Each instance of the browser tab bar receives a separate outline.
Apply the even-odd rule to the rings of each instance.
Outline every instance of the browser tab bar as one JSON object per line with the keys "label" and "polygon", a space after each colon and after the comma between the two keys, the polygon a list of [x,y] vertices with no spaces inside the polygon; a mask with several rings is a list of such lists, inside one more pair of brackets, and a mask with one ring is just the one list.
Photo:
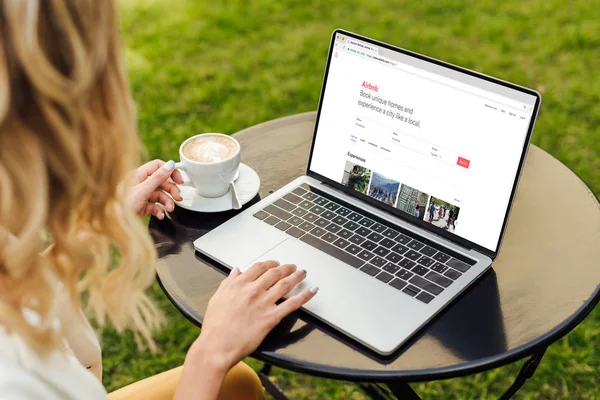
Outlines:
{"label": "browser tab bar", "polygon": [[371,53],[378,54],[379,51],[377,47],[361,41],[355,40],[350,38],[346,41],[349,45],[354,46],[360,49],[367,51]]}

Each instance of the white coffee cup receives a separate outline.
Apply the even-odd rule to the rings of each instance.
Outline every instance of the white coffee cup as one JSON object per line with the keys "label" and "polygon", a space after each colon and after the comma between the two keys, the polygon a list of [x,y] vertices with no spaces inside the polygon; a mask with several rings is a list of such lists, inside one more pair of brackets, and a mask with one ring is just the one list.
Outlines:
{"label": "white coffee cup", "polygon": [[[176,163],[176,167],[183,171],[196,190],[201,196],[210,198],[219,197],[227,193],[230,187],[231,182],[235,179],[240,163],[240,145],[238,141],[230,136],[218,133],[206,133],[191,137],[182,143],[179,149],[179,153],[181,162]],[[202,162],[191,159],[184,154],[184,149],[188,143],[200,138],[204,141],[210,141],[210,137],[223,137],[230,141],[235,145],[234,151],[228,158]]]}

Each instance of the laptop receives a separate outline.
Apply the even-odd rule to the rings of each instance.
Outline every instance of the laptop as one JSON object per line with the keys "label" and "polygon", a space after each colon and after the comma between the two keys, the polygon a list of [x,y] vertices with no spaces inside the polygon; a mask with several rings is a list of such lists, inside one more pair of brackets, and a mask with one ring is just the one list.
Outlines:
{"label": "laptop", "polygon": [[335,30],[331,38],[312,143],[306,173],[195,241],[196,250],[228,268],[245,270],[256,262],[271,259],[294,264],[308,272],[305,281],[287,295],[292,296],[307,287],[319,286],[319,293],[303,307],[306,312],[379,354],[390,355],[479,278],[497,257],[542,97],[535,91],[343,30]]}

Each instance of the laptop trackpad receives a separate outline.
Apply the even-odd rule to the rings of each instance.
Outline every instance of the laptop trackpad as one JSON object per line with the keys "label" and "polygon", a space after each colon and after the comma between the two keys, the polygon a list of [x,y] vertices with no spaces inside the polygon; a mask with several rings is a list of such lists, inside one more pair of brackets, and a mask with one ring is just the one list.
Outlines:
{"label": "laptop trackpad", "polygon": [[379,352],[385,353],[396,347],[403,336],[408,335],[415,327],[411,322],[422,318],[423,307],[420,303],[361,271],[298,240],[289,238],[259,257],[247,266],[259,261],[276,260],[283,264],[296,264],[298,269],[304,269],[308,272],[306,279],[289,293],[289,297],[309,287],[319,286],[319,293],[302,308],[331,325]]}

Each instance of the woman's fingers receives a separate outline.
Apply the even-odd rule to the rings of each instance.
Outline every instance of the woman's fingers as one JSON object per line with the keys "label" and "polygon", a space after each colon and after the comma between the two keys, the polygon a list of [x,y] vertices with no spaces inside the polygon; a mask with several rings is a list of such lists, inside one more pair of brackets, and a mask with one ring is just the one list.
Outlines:
{"label": "woman's fingers", "polygon": [[245,282],[250,282],[254,281],[264,274],[267,271],[280,265],[280,263],[273,260],[261,262],[256,263],[245,271],[242,275],[241,279]]}
{"label": "woman's fingers", "polygon": [[301,307],[311,299],[315,296],[318,291],[318,287],[314,286],[306,289],[300,293],[286,300],[280,304],[276,306],[276,315],[277,321],[279,321],[294,311],[295,311]]}
{"label": "woman's fingers", "polygon": [[184,182],[180,172],[178,169],[175,169],[171,176],[172,179],[178,184],[183,184]]}
{"label": "woman's fingers", "polygon": [[[139,167],[136,172],[136,178],[138,179],[138,183],[144,182],[147,178],[151,176],[158,170],[166,164],[170,167],[172,161],[165,162],[159,159],[155,159]],[[173,169],[170,176],[176,183],[180,184],[184,184],[182,177],[178,169]]]}
{"label": "woman's fingers", "polygon": [[294,273],[297,269],[295,265],[291,264],[285,264],[269,270],[256,280],[256,284],[260,290],[267,290],[280,281]]}
{"label": "woman's fingers", "polygon": [[[306,270],[298,270],[279,280],[275,283],[270,288],[267,293],[267,301],[273,303],[280,299],[284,296],[298,284],[305,279],[306,275]],[[278,269],[279,268],[267,272],[264,276]]]}
{"label": "woman's fingers", "polygon": [[168,194],[161,190],[156,190],[152,192],[148,200],[149,203],[160,203],[164,206],[167,211],[172,212],[174,209],[175,204],[174,201]]}
{"label": "woman's fingers", "polygon": [[220,287],[223,287],[228,285],[236,278],[241,275],[241,270],[240,272],[239,268],[234,268],[225,279],[221,282]]}
{"label": "woman's fingers", "polygon": [[236,269],[233,269],[226,279],[231,280],[232,280],[241,275],[241,272],[239,268],[234,268]]}
{"label": "woman's fingers", "polygon": [[179,201],[181,198],[179,190],[174,183],[169,182],[169,178],[173,178],[174,181],[178,183],[184,183],[179,172],[175,167],[174,161],[164,162],[160,160],[155,160],[144,165],[136,172],[140,183],[139,184],[142,193],[148,196],[159,187],[170,193]]}
{"label": "woman's fingers", "polygon": [[164,182],[166,182],[173,173],[175,169],[175,163],[171,160],[155,170],[149,177],[140,184],[143,192],[148,196],[155,190],[159,188]]}
{"label": "woman's fingers", "polygon": [[136,178],[135,185],[143,182],[150,176],[158,169],[166,163],[164,161],[159,159],[155,159],[144,164],[139,167],[135,170],[135,180]]}
{"label": "woman's fingers", "polygon": [[155,204],[147,204],[142,212],[142,215],[152,215],[159,219],[160,220],[164,219],[164,215],[165,217],[164,211],[159,205]]}
{"label": "woman's fingers", "polygon": [[[179,187],[175,184],[167,180],[160,185],[160,189],[164,191],[169,193],[175,200],[179,201],[183,200]],[[171,177],[173,178],[174,173]]]}

